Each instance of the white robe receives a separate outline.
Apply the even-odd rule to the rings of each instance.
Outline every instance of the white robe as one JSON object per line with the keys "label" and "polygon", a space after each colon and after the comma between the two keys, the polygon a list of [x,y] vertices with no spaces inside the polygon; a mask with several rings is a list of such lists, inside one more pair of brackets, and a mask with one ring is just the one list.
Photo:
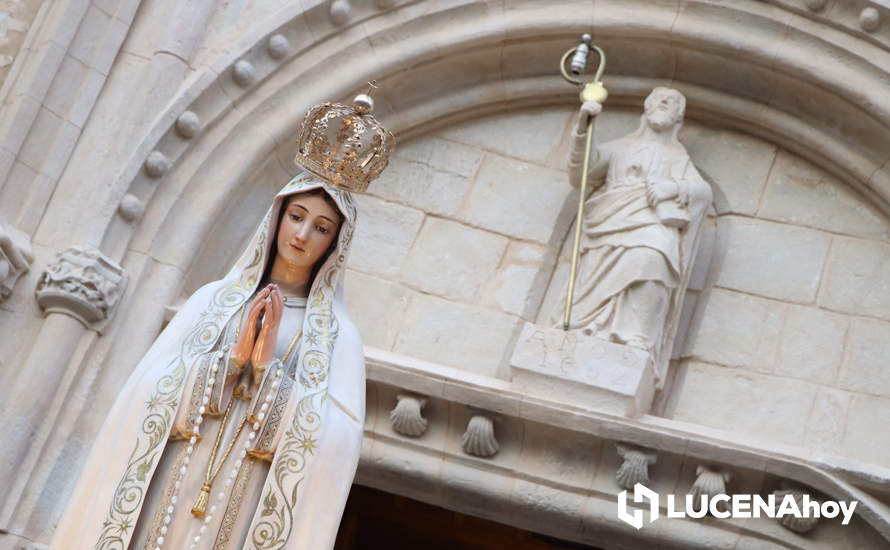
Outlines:
{"label": "white robe", "polygon": [[[164,549],[186,550],[200,533],[200,548],[247,548],[259,550],[322,550],[332,548],[359,457],[364,417],[365,373],[361,341],[343,303],[342,280],[357,214],[350,193],[334,189],[304,174],[293,179],[280,191],[243,254],[225,277],[196,290],[146,353],[121,391],[100,432],[50,546],[60,550],[121,550],[141,548],[148,542]],[[205,414],[206,424],[199,427],[205,440],[198,442],[183,474],[185,442],[169,439],[182,433],[181,412],[195,409],[188,392],[197,377],[207,381],[209,358],[219,358],[233,317],[255,292],[270,259],[279,212],[286,196],[320,188],[335,200],[343,218],[334,250],[325,259],[313,281],[302,321],[289,312],[286,327],[279,330],[280,340],[289,342],[300,323],[303,331],[293,371],[292,393],[281,402],[270,465],[251,457],[241,458],[238,441],[214,483],[208,508],[216,503],[221,489],[223,498],[206,526],[189,514],[203,479],[219,420]],[[235,403],[227,432],[232,433],[243,415],[244,405]],[[236,514],[225,514],[236,493],[242,494]],[[243,463],[230,487],[225,482],[239,458]],[[166,515],[171,515],[161,544],[157,538]],[[288,344],[276,341],[276,355]],[[221,443],[220,458],[229,439],[227,435]],[[268,441],[260,433],[254,443]],[[277,391],[284,393],[284,381]]]}

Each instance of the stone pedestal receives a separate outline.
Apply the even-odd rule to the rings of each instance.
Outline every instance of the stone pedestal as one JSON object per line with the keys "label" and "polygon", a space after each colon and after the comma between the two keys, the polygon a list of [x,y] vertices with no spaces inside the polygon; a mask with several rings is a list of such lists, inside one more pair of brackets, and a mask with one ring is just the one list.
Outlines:
{"label": "stone pedestal", "polygon": [[511,359],[512,380],[518,389],[529,395],[542,397],[595,410],[634,417],[648,412],[654,395],[654,366],[651,356],[644,350],[610,342],[584,334],[578,330],[565,331],[526,322]]}

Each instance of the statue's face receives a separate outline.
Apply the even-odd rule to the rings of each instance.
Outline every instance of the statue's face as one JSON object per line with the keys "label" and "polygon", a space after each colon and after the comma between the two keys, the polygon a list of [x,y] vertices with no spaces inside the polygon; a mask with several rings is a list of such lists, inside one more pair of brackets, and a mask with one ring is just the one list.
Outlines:
{"label": "statue's face", "polygon": [[287,203],[278,231],[277,246],[278,257],[294,267],[311,267],[325,254],[336,235],[341,220],[338,213],[321,194],[304,194],[292,196]]}
{"label": "statue's face", "polygon": [[652,129],[660,132],[671,128],[682,121],[682,99],[679,94],[670,90],[656,90],[645,100],[645,114],[647,122]]}

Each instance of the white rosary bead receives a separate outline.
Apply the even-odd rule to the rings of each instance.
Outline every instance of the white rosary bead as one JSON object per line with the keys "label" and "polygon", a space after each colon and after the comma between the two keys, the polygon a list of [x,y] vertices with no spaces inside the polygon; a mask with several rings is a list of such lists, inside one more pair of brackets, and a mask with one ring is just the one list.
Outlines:
{"label": "white rosary bead", "polygon": [[167,510],[167,514],[173,515],[172,514],[174,510],[174,507],[172,506],[168,506]]}
{"label": "white rosary bead", "polygon": [[200,540],[200,536],[195,536],[194,539],[194,543],[197,544]]}
{"label": "white rosary bead", "polygon": [[281,377],[283,373],[283,369],[279,368],[277,371],[276,375],[279,377]]}
{"label": "white rosary bead", "polygon": [[181,484],[181,480],[177,480],[175,483],[175,488],[178,489],[180,488]]}
{"label": "white rosary bead", "polygon": [[161,530],[162,535],[166,535],[168,531],[168,528],[165,524],[163,527],[162,525],[160,532]]}
{"label": "white rosary bead", "polygon": [[197,443],[197,438],[198,437],[192,436],[189,441],[189,444],[193,446],[194,445]]}
{"label": "white rosary bead", "polygon": [[210,396],[212,393],[212,387],[207,387],[204,392],[205,397],[206,396]]}
{"label": "white rosary bead", "polygon": [[200,406],[198,411],[200,415],[203,415],[206,411],[206,409],[204,405]]}
{"label": "white rosary bead", "polygon": [[241,459],[240,459],[236,461],[234,468],[232,472],[232,477],[234,478],[237,474],[243,463]]}
{"label": "white rosary bead", "polygon": [[264,402],[261,406],[261,414],[265,412],[268,408],[268,402]]}
{"label": "white rosary bead", "polygon": [[190,458],[189,456],[185,456],[183,460],[184,464],[187,465],[190,463]]}
{"label": "white rosary bead", "polygon": [[193,433],[195,436],[200,435],[199,427],[197,425],[193,427]]}
{"label": "white rosary bead", "polygon": [[165,516],[163,521],[165,525],[169,525],[172,520],[172,518],[169,514]]}
{"label": "white rosary bead", "polygon": [[164,541],[164,537],[163,536],[159,536],[157,540],[157,544],[160,545],[162,545]]}
{"label": "white rosary bead", "polygon": [[260,427],[260,426],[259,422],[254,422],[252,426],[252,429],[255,431],[259,429]]}
{"label": "white rosary bead", "polygon": [[250,432],[247,439],[252,440],[256,437],[256,432]]}
{"label": "white rosary bead", "polygon": [[213,377],[212,377],[210,379],[209,377],[208,383],[211,387],[215,382],[215,378]]}
{"label": "white rosary bead", "polygon": [[250,449],[252,442],[249,440],[245,442],[243,446],[246,449]]}
{"label": "white rosary bead", "polygon": [[265,417],[265,412],[260,412],[257,417],[259,421],[262,421]]}
{"label": "white rosary bead", "polygon": [[199,530],[199,533],[204,534],[202,533],[206,532],[207,527],[206,524],[204,526],[203,524]]}
{"label": "white rosary bead", "polygon": [[187,454],[192,454],[194,450],[194,448],[193,444],[191,445],[189,445],[186,450]]}
{"label": "white rosary bead", "polygon": [[195,420],[195,423],[196,427],[202,423],[203,421],[203,420],[202,416],[198,416]]}
{"label": "white rosary bead", "polygon": [[209,397],[205,395],[206,396],[202,398],[202,404],[205,405],[209,404]]}
{"label": "white rosary bead", "polygon": [[171,498],[171,502],[174,506],[177,503],[178,499],[179,498],[175,495],[174,494]]}
{"label": "white rosary bead", "polygon": [[230,487],[232,485],[233,481],[233,476],[232,478],[231,476],[227,478],[225,484],[226,487]]}
{"label": "white rosary bead", "polygon": [[183,465],[180,469],[180,474],[183,475],[186,473],[187,468],[184,466]]}
{"label": "white rosary bead", "polygon": [[246,457],[246,450],[242,450],[239,455],[240,458],[242,459]]}
{"label": "white rosary bead", "polygon": [[209,514],[206,517],[205,515],[204,522],[205,524],[209,524],[212,519],[213,516]]}
{"label": "white rosary bead", "polygon": [[211,372],[214,373],[216,373],[217,372],[219,367],[218,364],[214,364],[211,368]]}
{"label": "white rosary bead", "polygon": [[220,491],[217,495],[217,500],[221,501],[224,499],[225,495],[224,491]]}
{"label": "white rosary bead", "polygon": [[210,513],[211,515],[216,512],[217,507],[216,505],[212,505],[210,509]]}

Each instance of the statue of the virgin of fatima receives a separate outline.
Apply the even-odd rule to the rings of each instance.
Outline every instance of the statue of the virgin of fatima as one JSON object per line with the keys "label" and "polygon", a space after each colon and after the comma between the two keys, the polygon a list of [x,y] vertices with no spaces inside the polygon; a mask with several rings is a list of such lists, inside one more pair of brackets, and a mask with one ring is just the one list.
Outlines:
{"label": "statue of the virgin of fatima", "polygon": [[357,216],[350,190],[362,191],[386,166],[395,140],[370,114],[373,104],[367,95],[359,95],[354,106],[323,104],[308,111],[301,130],[297,161],[306,172],[292,179],[277,195],[242,255],[223,278],[201,287],[187,301],[143,357],[121,391],[97,439],[50,547],[59,550],[97,549],[261,549],[320,550],[332,548],[359,458],[364,416],[365,373],[361,340],[343,304],[343,274]]}
{"label": "statue of the virgin of fatima", "polygon": [[[701,225],[712,199],[711,187],[699,174],[677,137],[685,112],[685,97],[675,89],[656,87],[646,99],[639,129],[626,136],[592,148],[588,176],[593,183],[593,192],[584,205],[583,232],[577,282],[573,297],[570,327],[605,340],[645,350],[655,360],[657,381],[662,381],[672,339],[671,326],[676,323],[689,275]],[[595,102],[585,102],[579,113],[569,165],[570,184],[579,186],[585,145],[584,132],[590,118],[599,114],[602,106]],[[551,316],[553,326],[562,326],[562,310],[560,306]]]}

